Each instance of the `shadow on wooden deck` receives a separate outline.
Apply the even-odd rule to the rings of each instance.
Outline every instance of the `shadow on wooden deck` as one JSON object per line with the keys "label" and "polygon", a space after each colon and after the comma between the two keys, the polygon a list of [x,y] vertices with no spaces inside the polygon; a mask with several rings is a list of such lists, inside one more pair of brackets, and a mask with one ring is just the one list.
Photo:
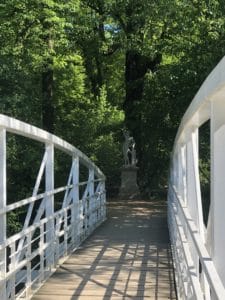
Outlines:
{"label": "shadow on wooden deck", "polygon": [[92,299],[96,300],[121,299],[176,299],[175,293],[173,268],[166,217],[166,203],[162,201],[146,202],[148,201],[127,201],[112,201],[108,203],[108,218],[106,222],[96,230],[66,262],[58,268],[51,278],[43,285],[32,299],[35,300],[59,300]]}

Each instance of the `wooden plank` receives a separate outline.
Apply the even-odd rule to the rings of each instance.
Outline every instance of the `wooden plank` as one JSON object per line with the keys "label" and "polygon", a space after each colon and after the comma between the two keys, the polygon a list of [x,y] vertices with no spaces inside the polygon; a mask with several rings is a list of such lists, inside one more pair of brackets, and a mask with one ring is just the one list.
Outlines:
{"label": "wooden plank", "polygon": [[[61,296],[58,299],[63,300],[88,300],[92,299],[97,300],[122,300],[120,299],[127,300],[143,300],[143,297],[144,296],[135,296],[131,298],[130,296],[128,297],[125,296],[121,298],[121,296],[107,296],[103,298],[104,297],[100,296],[93,295],[91,296]],[[157,297],[154,295],[150,296],[145,296],[144,298],[147,300],[149,299],[154,300],[156,299],[165,300],[171,299],[172,300],[177,298],[173,296],[169,298],[167,297],[169,296],[163,296],[157,295]],[[44,300],[42,299],[49,300],[53,300],[57,299],[55,296],[56,295],[50,296],[52,295],[45,295],[44,297],[41,295],[36,295],[31,299],[36,300]]]}
{"label": "wooden plank", "polygon": [[[160,201],[159,204],[141,201],[139,202],[115,202],[109,203],[109,214],[108,221],[100,228],[75,252],[69,258],[38,291],[33,300],[53,300],[93,299],[97,300],[118,299],[176,299],[174,283],[173,267],[169,240],[166,221],[165,208]],[[138,234],[141,232],[140,228],[143,228],[144,234]],[[155,233],[157,230],[158,236]]]}

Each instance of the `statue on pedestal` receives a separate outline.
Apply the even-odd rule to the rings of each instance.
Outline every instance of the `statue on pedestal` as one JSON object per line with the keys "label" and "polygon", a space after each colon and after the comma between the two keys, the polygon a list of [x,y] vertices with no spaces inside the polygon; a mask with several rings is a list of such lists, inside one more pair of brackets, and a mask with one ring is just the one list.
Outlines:
{"label": "statue on pedestal", "polygon": [[136,166],[136,157],[135,142],[133,137],[130,137],[130,134],[128,130],[123,130],[123,133],[125,140],[123,144],[123,154],[124,158],[125,166]]}
{"label": "statue on pedestal", "polygon": [[118,198],[126,200],[131,199],[139,199],[140,195],[139,188],[137,184],[137,172],[138,168],[136,165],[137,161],[136,158],[136,154],[135,143],[134,138],[130,136],[130,134],[128,130],[123,130],[123,134],[125,139],[122,146],[123,150],[124,161],[124,165],[121,169],[121,185]]}

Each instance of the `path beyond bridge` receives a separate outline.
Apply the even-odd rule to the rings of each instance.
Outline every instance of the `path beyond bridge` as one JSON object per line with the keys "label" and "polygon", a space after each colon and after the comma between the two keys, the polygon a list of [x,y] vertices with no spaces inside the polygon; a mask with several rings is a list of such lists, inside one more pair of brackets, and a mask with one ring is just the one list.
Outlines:
{"label": "path beyond bridge", "polygon": [[148,202],[142,201],[110,201],[108,204],[107,215],[107,219],[57,270],[39,290],[32,300],[69,300],[78,299],[82,300],[89,299],[99,300],[118,299],[133,299],[137,300],[146,299],[176,299],[175,293],[173,268],[166,216],[166,201],[160,201]]}

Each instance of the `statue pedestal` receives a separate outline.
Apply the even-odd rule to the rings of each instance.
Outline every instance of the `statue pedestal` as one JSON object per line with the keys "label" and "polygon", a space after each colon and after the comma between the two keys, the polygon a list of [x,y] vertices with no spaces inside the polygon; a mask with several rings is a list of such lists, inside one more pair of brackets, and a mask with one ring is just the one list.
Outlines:
{"label": "statue pedestal", "polygon": [[140,199],[140,195],[139,188],[137,184],[137,173],[138,167],[134,166],[130,165],[132,166],[123,166],[121,169],[121,185],[119,193],[119,199],[125,199],[123,200],[134,199]]}

